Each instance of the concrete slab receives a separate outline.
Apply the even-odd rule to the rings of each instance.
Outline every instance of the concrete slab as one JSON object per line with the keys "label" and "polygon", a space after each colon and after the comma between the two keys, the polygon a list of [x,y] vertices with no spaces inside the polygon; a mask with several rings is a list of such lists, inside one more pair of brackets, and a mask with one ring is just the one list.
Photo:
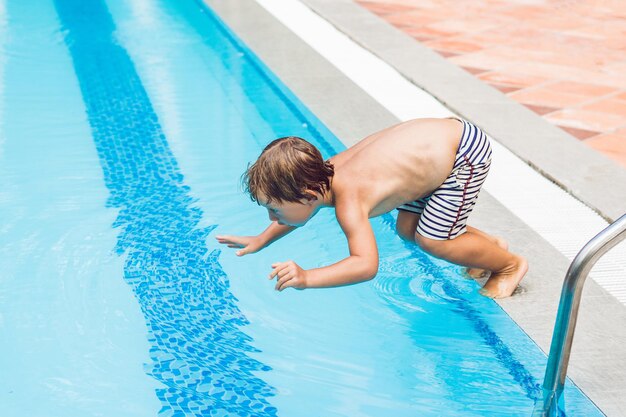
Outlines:
{"label": "concrete slab", "polygon": [[[310,47],[295,36],[254,1],[246,0],[205,0],[274,73],[348,146],[373,132],[397,123],[397,119]],[[562,281],[569,264],[568,260],[484,191],[469,222],[474,226],[507,238],[512,249],[529,258],[531,268],[524,282],[524,292],[498,303],[546,353],[549,348]],[[571,361],[569,375],[607,415],[626,416],[626,396],[621,395],[626,389],[626,308],[593,281],[588,279],[584,293]],[[331,1],[305,0],[320,13],[328,14],[356,40],[376,49],[393,43],[391,59],[415,69],[403,60],[420,57],[419,68],[440,68],[441,72],[429,73],[431,77],[452,74],[445,82],[451,84],[470,82],[447,62],[431,62],[440,57],[428,49],[416,52],[414,41],[383,22],[373,21],[376,17],[344,0]],[[451,107],[465,117],[477,122],[495,137],[513,132],[533,132],[536,138],[551,137],[553,126],[543,127],[533,121],[525,108],[519,111],[509,103],[501,106],[493,92],[485,93],[485,101],[475,101],[472,106],[490,110],[487,116],[479,111],[472,117],[471,100],[466,99],[454,88],[441,82],[437,91],[449,92],[450,100],[470,114]],[[593,164],[603,165],[605,160],[590,161],[583,169],[590,177],[574,179],[572,183],[583,190],[579,194],[586,198],[593,197],[593,190],[588,190],[590,184],[596,187],[606,186],[602,177],[592,172]],[[547,167],[560,175],[572,162],[552,148],[539,165],[551,164],[551,157],[559,160],[557,167]],[[513,129],[497,119],[518,117],[529,126],[515,122]],[[545,144],[530,140],[529,149],[539,152]],[[508,139],[514,146],[521,146],[520,137],[508,135]],[[473,85],[459,90],[469,92],[480,87]],[[604,212],[605,216],[614,216],[615,210]],[[564,143],[571,139],[567,137],[556,138]],[[609,176],[611,167],[601,172]],[[600,201],[599,205],[609,204],[613,201]],[[381,29],[380,23],[388,26]]]}

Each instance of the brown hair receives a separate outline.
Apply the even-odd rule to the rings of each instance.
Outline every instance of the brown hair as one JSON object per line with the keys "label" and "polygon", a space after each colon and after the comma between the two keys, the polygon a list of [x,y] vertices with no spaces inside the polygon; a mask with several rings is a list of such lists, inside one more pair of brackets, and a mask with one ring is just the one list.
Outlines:
{"label": "brown hair", "polygon": [[274,140],[266,146],[257,160],[247,170],[243,175],[242,180],[245,191],[249,194],[252,200],[258,203],[258,196],[262,195],[267,198],[269,203],[274,200],[284,202],[298,202],[302,199],[311,199],[310,195],[305,194],[306,189],[319,193],[329,189],[334,170],[332,163],[325,161],[317,148],[307,141],[299,137],[289,136]]}

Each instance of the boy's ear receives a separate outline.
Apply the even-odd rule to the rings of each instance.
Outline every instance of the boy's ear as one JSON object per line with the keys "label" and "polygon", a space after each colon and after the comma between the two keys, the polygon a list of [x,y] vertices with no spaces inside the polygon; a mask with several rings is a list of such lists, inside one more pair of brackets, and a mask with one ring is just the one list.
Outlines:
{"label": "boy's ear", "polygon": [[304,190],[304,194],[306,195],[306,199],[308,203],[315,201],[319,198],[319,196],[316,192],[306,189],[308,190]]}

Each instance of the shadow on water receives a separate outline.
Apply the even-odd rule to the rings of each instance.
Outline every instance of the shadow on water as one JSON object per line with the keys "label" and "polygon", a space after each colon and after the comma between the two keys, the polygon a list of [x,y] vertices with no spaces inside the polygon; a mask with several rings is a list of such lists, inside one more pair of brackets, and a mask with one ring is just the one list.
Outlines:
{"label": "shadow on water", "polygon": [[207,252],[205,238],[215,226],[198,228],[203,213],[194,203],[146,93],[127,52],[114,39],[115,24],[102,0],[55,0],[55,6],[65,33],[65,40],[71,54],[106,183],[111,194],[106,206],[120,209],[113,226],[120,230],[115,252],[126,255],[124,277],[138,300],[148,328],[151,362],[146,365],[146,372],[166,386],[156,390],[162,405],[159,415],[276,415],[277,410],[267,402],[275,390],[253,374],[259,371],[270,371],[269,367],[249,357],[246,353],[255,351],[250,338],[240,330],[248,322],[236,305],[237,300],[229,290],[229,282],[218,261],[219,251]]}

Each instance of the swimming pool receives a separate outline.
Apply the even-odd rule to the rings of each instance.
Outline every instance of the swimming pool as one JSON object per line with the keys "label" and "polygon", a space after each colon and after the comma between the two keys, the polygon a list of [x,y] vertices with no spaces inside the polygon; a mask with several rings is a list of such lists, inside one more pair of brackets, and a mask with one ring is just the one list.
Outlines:
{"label": "swimming pool", "polygon": [[[0,234],[3,269],[0,273],[0,409],[2,416],[273,415],[296,416],[479,416],[530,415],[546,357],[495,303],[478,295],[476,283],[461,278],[459,268],[434,259],[399,240],[393,232],[395,213],[371,220],[379,243],[381,263],[377,278],[365,284],[337,289],[275,292],[266,277],[274,261],[293,259],[305,268],[329,264],[347,255],[345,240],[330,211],[321,211],[309,224],[257,254],[240,258],[216,245],[215,233],[251,234],[260,232],[268,223],[267,214],[239,191],[239,176],[271,139],[292,133],[312,140],[327,157],[345,148],[201,2],[67,0],[25,2],[2,0],[2,36],[0,128],[0,214],[4,220]],[[570,415],[603,415],[571,384],[566,391],[566,409]]]}

